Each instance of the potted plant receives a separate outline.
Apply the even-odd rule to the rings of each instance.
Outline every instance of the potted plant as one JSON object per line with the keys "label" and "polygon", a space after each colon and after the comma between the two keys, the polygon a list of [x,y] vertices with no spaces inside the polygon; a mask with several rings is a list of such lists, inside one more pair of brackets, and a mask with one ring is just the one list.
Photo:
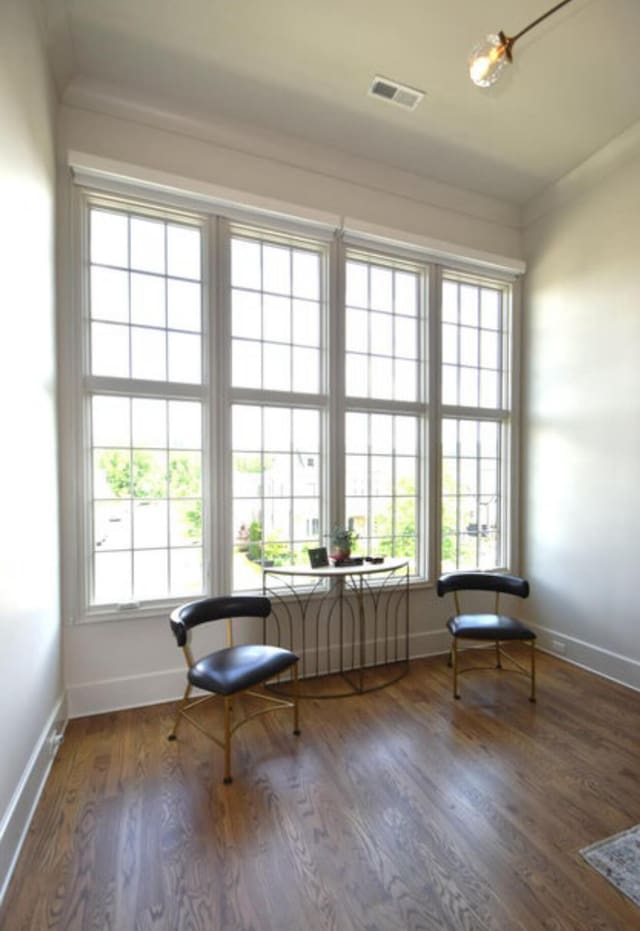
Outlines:
{"label": "potted plant", "polygon": [[352,549],[359,535],[353,530],[337,526],[334,527],[329,535],[331,546],[331,557],[338,559],[345,559],[350,557]]}

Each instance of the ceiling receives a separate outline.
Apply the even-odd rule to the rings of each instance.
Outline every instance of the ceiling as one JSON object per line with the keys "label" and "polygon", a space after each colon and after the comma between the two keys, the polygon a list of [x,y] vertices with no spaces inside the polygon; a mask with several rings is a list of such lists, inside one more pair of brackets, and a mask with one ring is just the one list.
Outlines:
{"label": "ceiling", "polygon": [[[465,66],[469,50],[484,34],[502,29],[511,36],[549,8],[554,0],[326,0],[322,4],[303,0],[43,0],[51,25],[57,7],[57,28],[65,31],[66,41],[57,43],[62,95],[88,81],[199,120],[223,119],[321,144],[439,181],[522,205],[640,119],[640,0],[575,0],[525,36],[515,47],[515,63],[497,86],[483,91],[470,83]],[[426,91],[426,97],[414,112],[402,110],[366,94],[375,73]]]}

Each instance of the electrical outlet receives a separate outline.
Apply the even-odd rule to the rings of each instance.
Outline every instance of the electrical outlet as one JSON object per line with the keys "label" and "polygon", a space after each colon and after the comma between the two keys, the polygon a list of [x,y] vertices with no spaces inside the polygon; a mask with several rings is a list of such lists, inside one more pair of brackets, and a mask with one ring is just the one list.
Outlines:
{"label": "electrical outlet", "polygon": [[551,643],[552,650],[559,655],[566,655],[566,644],[564,641],[553,639]]}
{"label": "electrical outlet", "polygon": [[60,732],[53,732],[49,737],[48,744],[49,742],[49,749],[52,756],[56,754],[60,746],[64,739],[64,734]]}

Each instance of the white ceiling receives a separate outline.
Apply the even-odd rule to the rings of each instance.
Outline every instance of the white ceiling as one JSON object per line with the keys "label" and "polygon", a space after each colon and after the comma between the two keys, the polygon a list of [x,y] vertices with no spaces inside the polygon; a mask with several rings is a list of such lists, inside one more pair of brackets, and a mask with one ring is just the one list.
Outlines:
{"label": "white ceiling", "polygon": [[[332,147],[449,184],[523,204],[640,119],[640,0],[575,0],[516,43],[514,64],[498,86],[483,92],[469,82],[465,63],[471,46],[486,33],[502,29],[511,36],[554,4],[552,0],[330,0],[315,4],[307,0],[43,0],[50,22],[57,27],[58,74],[64,74],[62,91],[86,81],[119,88],[128,95],[198,119],[236,121]],[[366,94],[375,73],[424,90],[427,95],[415,112],[403,111]]]}

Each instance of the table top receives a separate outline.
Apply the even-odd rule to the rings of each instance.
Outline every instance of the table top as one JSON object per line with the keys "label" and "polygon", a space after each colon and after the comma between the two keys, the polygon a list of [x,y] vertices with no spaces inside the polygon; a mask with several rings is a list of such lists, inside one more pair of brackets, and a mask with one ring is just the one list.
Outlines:
{"label": "table top", "polygon": [[408,567],[410,561],[405,558],[385,558],[384,562],[379,564],[365,562],[361,565],[336,567],[330,566],[315,568],[299,566],[263,567],[263,575],[271,574],[316,577],[342,577],[352,575],[367,575],[392,571]]}

